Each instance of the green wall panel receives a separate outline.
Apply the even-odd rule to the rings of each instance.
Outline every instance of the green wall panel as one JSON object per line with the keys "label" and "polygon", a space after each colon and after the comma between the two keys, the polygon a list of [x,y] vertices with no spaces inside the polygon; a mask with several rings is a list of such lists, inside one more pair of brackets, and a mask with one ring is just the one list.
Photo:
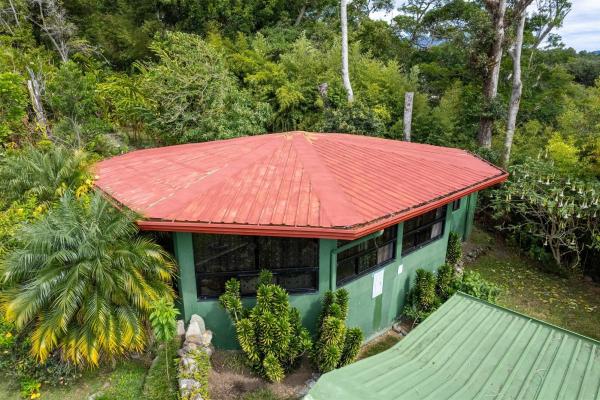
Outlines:
{"label": "green wall panel", "polygon": [[[361,328],[367,340],[376,336],[389,328],[401,313],[408,292],[414,280],[417,269],[421,268],[434,271],[444,263],[448,239],[449,230],[447,226],[451,224],[452,215],[449,209],[446,216],[446,227],[441,238],[403,257],[401,255],[401,248],[403,225],[399,224],[397,255],[396,260],[384,267],[384,275],[383,294],[372,299],[373,279],[374,272],[343,286],[350,292],[350,303],[348,321],[348,326],[357,326]],[[400,264],[403,272],[398,273]]]}
{"label": "green wall panel", "polygon": [[[361,327],[367,340],[374,337],[389,327],[400,315],[407,293],[414,280],[416,270],[420,268],[434,271],[444,263],[449,231],[454,230],[468,236],[472,225],[476,194],[463,198],[460,210],[453,212],[448,204],[445,229],[443,237],[404,257],[401,256],[402,224],[398,226],[397,256],[395,260],[382,268],[384,272],[383,293],[372,299],[373,279],[373,272],[342,286],[349,291],[350,301],[348,325]],[[181,298],[180,305],[184,318],[188,322],[192,314],[202,315],[208,328],[214,332],[213,344],[220,348],[230,349],[238,347],[233,325],[217,300],[197,300],[195,272],[191,233],[174,233],[175,253],[180,266],[179,289]],[[335,256],[332,263],[331,253],[336,247],[336,240],[321,239],[319,249],[319,290],[315,293],[290,295],[290,304],[299,309],[303,319],[303,323],[311,332],[315,333],[322,295],[331,288],[335,288]],[[255,298],[246,298],[242,300],[247,307],[254,304]],[[400,264],[403,272],[398,273]]]}
{"label": "green wall panel", "polygon": [[451,230],[458,233],[463,240],[466,240],[469,236],[472,229],[472,225],[477,201],[477,193],[473,193],[473,194],[463,197],[461,202],[461,206],[458,210],[452,211],[451,205],[447,211],[452,213],[451,224]]}

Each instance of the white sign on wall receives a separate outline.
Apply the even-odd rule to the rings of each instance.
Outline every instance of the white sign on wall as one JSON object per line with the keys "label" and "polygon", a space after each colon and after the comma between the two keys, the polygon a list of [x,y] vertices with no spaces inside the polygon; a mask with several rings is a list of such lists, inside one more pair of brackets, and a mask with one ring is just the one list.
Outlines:
{"label": "white sign on wall", "polygon": [[372,298],[374,298],[382,294],[383,290],[384,272],[384,270],[376,271],[373,275],[373,285]]}

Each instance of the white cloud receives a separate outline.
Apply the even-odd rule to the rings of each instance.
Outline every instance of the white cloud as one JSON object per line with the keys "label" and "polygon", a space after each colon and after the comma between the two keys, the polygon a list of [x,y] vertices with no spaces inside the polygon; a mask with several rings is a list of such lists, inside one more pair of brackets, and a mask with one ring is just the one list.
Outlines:
{"label": "white cloud", "polygon": [[570,13],[567,16],[562,27],[556,32],[562,36],[564,42],[568,47],[572,47],[579,51],[584,50],[592,51],[595,50],[600,50],[600,1],[596,0],[572,0],[573,5]]}
{"label": "white cloud", "polygon": [[[567,47],[572,47],[579,51],[584,50],[592,51],[596,50],[600,50],[600,0],[572,0],[573,5],[571,11],[567,16],[562,27],[555,32],[562,36],[563,40]],[[396,6],[394,10],[389,13],[381,12],[373,13],[371,18],[389,21],[398,13],[396,9],[404,1],[400,0],[396,0]]]}

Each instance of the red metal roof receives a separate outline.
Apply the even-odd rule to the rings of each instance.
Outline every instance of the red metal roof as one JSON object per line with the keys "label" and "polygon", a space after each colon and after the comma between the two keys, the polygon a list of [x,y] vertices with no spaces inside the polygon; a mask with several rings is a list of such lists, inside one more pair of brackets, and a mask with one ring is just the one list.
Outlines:
{"label": "red metal roof", "polygon": [[138,222],[142,229],[153,230],[353,239],[381,229],[507,179],[507,172],[463,150],[356,135],[327,133],[289,132],[135,151],[100,162],[96,167],[96,186],[119,203],[141,214],[145,219]]}

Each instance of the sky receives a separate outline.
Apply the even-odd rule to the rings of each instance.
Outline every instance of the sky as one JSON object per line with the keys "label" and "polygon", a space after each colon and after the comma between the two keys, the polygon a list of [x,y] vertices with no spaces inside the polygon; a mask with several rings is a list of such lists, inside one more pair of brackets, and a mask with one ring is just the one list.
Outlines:
{"label": "sky", "polygon": [[[585,50],[590,51],[600,50],[600,0],[570,0],[573,4],[571,12],[566,18],[564,22],[563,27],[555,32],[562,36],[564,44],[568,47],[572,47],[579,51]],[[373,18],[389,20],[398,13],[394,10],[391,14],[375,13]],[[397,5],[402,4],[403,0],[396,0]]]}

